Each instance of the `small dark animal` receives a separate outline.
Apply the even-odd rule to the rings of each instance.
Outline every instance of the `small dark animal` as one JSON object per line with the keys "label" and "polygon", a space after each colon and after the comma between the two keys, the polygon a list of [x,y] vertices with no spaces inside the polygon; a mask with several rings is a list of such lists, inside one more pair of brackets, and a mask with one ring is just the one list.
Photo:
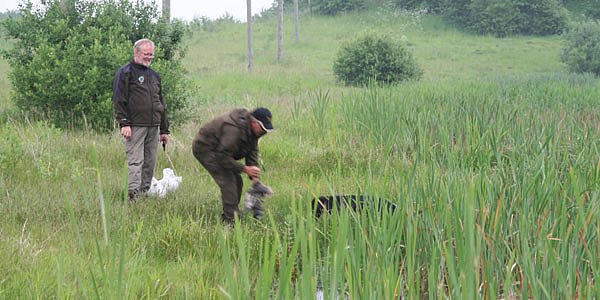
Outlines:
{"label": "small dark animal", "polygon": [[396,208],[395,204],[383,199],[370,196],[360,195],[338,195],[334,196],[320,196],[317,198],[312,199],[312,208],[315,213],[315,217],[319,218],[324,212],[330,213],[334,209],[338,211],[345,208],[349,208],[357,212],[360,212],[368,206],[374,207],[376,211],[381,211],[386,208],[389,213],[394,213]]}

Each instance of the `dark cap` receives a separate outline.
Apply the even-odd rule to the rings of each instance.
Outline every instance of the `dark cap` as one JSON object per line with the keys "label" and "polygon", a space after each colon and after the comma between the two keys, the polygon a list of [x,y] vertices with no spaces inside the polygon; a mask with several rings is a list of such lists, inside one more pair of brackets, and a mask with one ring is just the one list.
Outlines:
{"label": "dark cap", "polygon": [[257,108],[251,113],[254,118],[259,121],[260,124],[263,129],[268,132],[274,129],[273,125],[272,124],[272,115],[270,111],[268,109],[260,107],[261,108]]}

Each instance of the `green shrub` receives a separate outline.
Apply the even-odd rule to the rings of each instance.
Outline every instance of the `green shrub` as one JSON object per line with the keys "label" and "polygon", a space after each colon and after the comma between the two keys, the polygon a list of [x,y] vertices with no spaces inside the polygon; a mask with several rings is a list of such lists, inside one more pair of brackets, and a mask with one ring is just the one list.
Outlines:
{"label": "green shrub", "polygon": [[390,0],[392,4],[398,8],[404,9],[411,10],[422,8],[427,8],[428,12],[436,13],[440,12],[444,7],[444,0]]}
{"label": "green shrub", "polygon": [[163,85],[170,115],[177,115],[186,108],[186,96],[189,92],[183,76],[184,71],[180,61],[185,52],[181,43],[185,27],[179,22],[171,24],[160,21],[160,14],[155,6],[149,6],[139,2],[135,5],[125,0],[118,2],[112,0],[92,1],[62,1],[67,4],[61,7],[61,0],[42,1],[42,8],[34,8],[31,2],[23,3],[19,9],[21,15],[17,18],[8,18],[2,24],[8,36],[17,40],[12,48],[3,52],[11,67],[9,77],[14,89],[13,100],[19,109],[31,115],[45,118],[58,127],[85,125],[100,129],[109,129],[113,127],[112,82],[116,70],[130,60],[133,55],[133,43],[140,38],[150,38],[155,42],[157,55],[153,64],[163,77]]}
{"label": "green shrub", "polygon": [[444,1],[444,7],[443,11],[448,20],[454,24],[467,28],[468,28],[471,23],[471,10],[470,8],[471,0],[441,0]]}
{"label": "green shrub", "polygon": [[514,1],[490,0],[473,0],[469,6],[471,13],[469,26],[473,31],[485,34],[490,33],[500,37],[514,34],[518,32],[523,21],[524,16],[517,11]]}
{"label": "green shrub", "polygon": [[588,72],[600,75],[600,22],[596,21],[589,21],[591,22],[577,24],[573,25],[564,35],[564,45],[563,52],[561,56],[561,61],[567,64],[570,70],[573,72],[581,73]]}
{"label": "green shrub", "polygon": [[392,83],[413,79],[419,79],[422,75],[422,71],[416,63],[411,53],[402,42],[396,41],[389,36],[384,34],[367,33],[362,35],[353,41],[344,43],[339,50],[333,66],[333,71],[337,80],[347,85],[367,85],[372,82],[391,84]]}
{"label": "green shrub", "polygon": [[364,0],[313,0],[312,3],[313,9],[320,14],[325,15],[335,15],[337,14],[351,11],[364,9],[366,6]]}
{"label": "green shrub", "polygon": [[561,34],[567,28],[568,16],[567,10],[559,0],[520,0],[516,2],[518,10],[522,16],[523,21],[520,25],[518,33],[534,35],[542,35]]}
{"label": "green shrub", "polygon": [[587,0],[589,1],[584,1],[584,5],[586,13],[586,15],[592,18],[596,19],[600,19],[600,0]]}
{"label": "green shrub", "polygon": [[392,0],[392,2],[396,7],[404,9],[415,9],[425,5],[425,1],[421,0]]}
{"label": "green shrub", "polygon": [[447,7],[445,11],[447,16],[454,22],[472,31],[484,34],[492,34],[501,37],[516,34],[545,35],[561,33],[567,27],[567,12],[559,0],[466,0],[454,1],[446,0]]}

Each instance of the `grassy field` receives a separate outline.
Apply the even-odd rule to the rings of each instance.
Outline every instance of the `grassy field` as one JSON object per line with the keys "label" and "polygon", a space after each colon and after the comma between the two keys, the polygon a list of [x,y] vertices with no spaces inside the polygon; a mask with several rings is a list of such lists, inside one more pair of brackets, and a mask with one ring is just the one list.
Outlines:
{"label": "grassy field", "polygon": [[[262,20],[254,25],[255,70],[247,72],[245,24],[223,24],[210,31],[199,30],[187,37],[186,67],[197,88],[192,100],[194,115],[190,123],[174,124],[166,153],[159,153],[156,176],[173,161],[175,172],[184,179],[178,189],[163,198],[146,198],[131,207],[125,203],[127,178],[126,159],[119,134],[57,129],[43,122],[18,121],[7,117],[0,130],[0,257],[0,299],[36,298],[173,299],[303,299],[348,297],[352,299],[394,299],[599,298],[600,286],[596,281],[600,270],[600,205],[598,189],[600,181],[600,87],[595,76],[569,74],[559,60],[561,41],[559,36],[498,38],[471,35],[449,27],[436,17],[381,11],[335,17],[301,17],[300,41],[295,43],[291,17],[286,20],[283,62],[276,62],[276,20]],[[221,209],[217,186],[191,155],[191,141],[201,123],[232,108],[264,106],[272,109],[277,130],[261,140],[260,149],[265,169],[261,180],[275,190],[275,196],[267,201],[267,217],[259,223],[246,216],[235,229],[224,229],[218,221]],[[363,30],[386,31],[397,37],[404,35],[426,75],[422,81],[381,88],[349,88],[336,85],[331,69],[337,48]],[[394,214],[344,211],[314,220],[309,203],[314,196],[353,193],[377,195],[398,205]],[[0,112],[10,109],[6,62],[0,61]]]}

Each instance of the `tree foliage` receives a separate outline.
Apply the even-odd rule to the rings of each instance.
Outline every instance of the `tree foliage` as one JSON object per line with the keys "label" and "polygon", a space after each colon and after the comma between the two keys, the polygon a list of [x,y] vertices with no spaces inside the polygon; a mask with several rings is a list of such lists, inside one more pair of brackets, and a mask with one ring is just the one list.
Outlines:
{"label": "tree foliage", "polygon": [[561,61],[567,64],[570,70],[574,72],[581,73],[589,72],[600,76],[600,22],[596,21],[588,21],[590,22],[575,24],[563,35],[565,40]]}
{"label": "tree foliage", "polygon": [[596,19],[600,19],[600,0],[586,0],[588,1],[584,1],[584,8],[585,6],[586,15],[592,18]]}
{"label": "tree foliage", "polygon": [[42,0],[38,8],[31,1],[20,5],[18,18],[8,18],[2,24],[8,36],[17,40],[13,48],[2,52],[11,67],[9,77],[14,88],[13,99],[18,108],[30,114],[47,118],[55,125],[61,127],[86,124],[94,128],[113,128],[112,83],[113,77],[117,69],[133,57],[133,43],[140,38],[150,38],[156,43],[156,56],[152,67],[162,75],[164,92],[170,116],[182,117],[186,107],[186,99],[189,93],[180,59],[185,53],[181,43],[185,27],[180,23],[170,24],[162,21],[156,7],[138,2],[134,5],[126,0],[79,1]]}
{"label": "tree foliage", "polygon": [[567,27],[567,11],[559,0],[446,0],[446,8],[445,13],[449,19],[462,26],[473,31],[485,34],[492,34],[500,37],[517,34],[544,35],[561,33]]}
{"label": "tree foliage", "polygon": [[407,49],[404,43],[394,40],[389,35],[372,33],[365,33],[353,41],[344,43],[341,47],[338,53],[333,66],[333,71],[337,80],[347,85],[363,86],[374,82],[390,84],[411,79],[419,79],[422,75],[422,71],[414,59],[411,52]]}
{"label": "tree foliage", "polygon": [[312,3],[313,9],[318,13],[324,15],[335,15],[341,13],[352,11],[359,10],[366,8],[366,4],[365,0],[313,0]]}
{"label": "tree foliage", "polygon": [[390,0],[391,3],[398,8],[410,10],[422,8],[426,8],[429,12],[438,13],[442,11],[444,7],[444,0]]}

